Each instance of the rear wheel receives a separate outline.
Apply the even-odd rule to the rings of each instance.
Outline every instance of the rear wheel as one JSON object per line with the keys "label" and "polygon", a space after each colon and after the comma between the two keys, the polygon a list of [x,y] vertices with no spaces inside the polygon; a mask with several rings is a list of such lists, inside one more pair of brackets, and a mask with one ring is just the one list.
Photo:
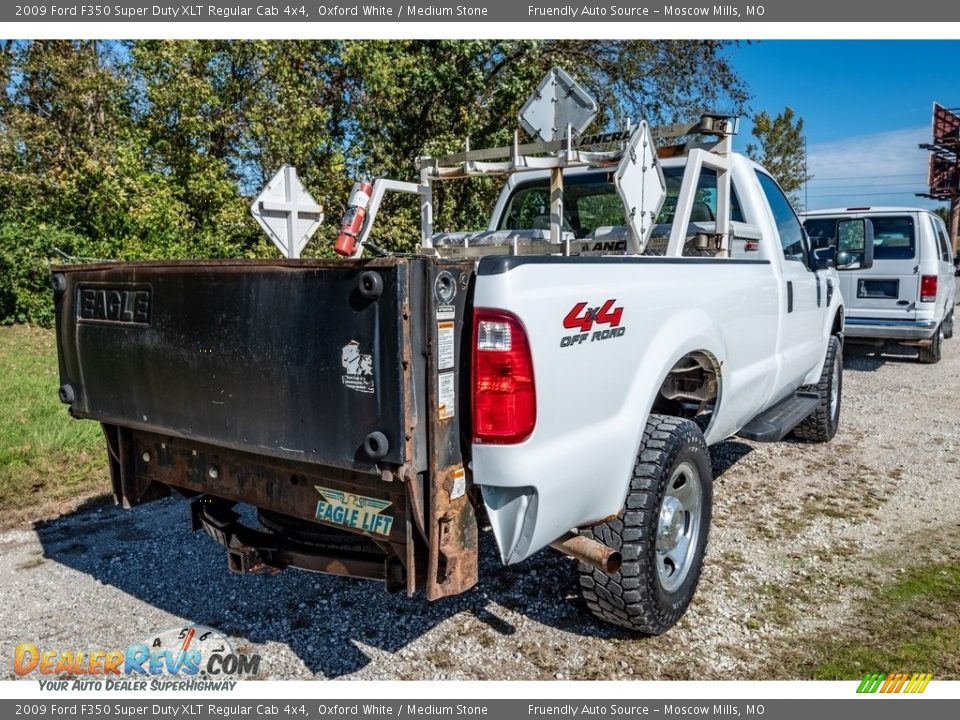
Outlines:
{"label": "rear wheel", "polygon": [[943,335],[944,339],[949,339],[953,337],[954,329],[954,309],[951,309],[943,322]]}
{"label": "rear wheel", "polygon": [[842,345],[838,336],[832,336],[829,342],[821,376],[817,384],[802,387],[801,391],[816,393],[819,397],[819,403],[815,411],[794,428],[793,433],[797,438],[811,442],[827,442],[835,436],[839,425],[839,419],[842,396]]}
{"label": "rear wheel", "polygon": [[651,414],[646,427],[624,507],[615,519],[584,530],[583,534],[621,552],[623,562],[619,572],[609,575],[581,563],[579,569],[581,591],[587,606],[600,619],[642,633],[661,634],[678,622],[692,599],[701,574],[711,517],[712,489],[712,471],[706,445],[700,429],[690,420]]}
{"label": "rear wheel", "polygon": [[927,364],[933,364],[940,361],[942,353],[942,342],[945,336],[943,325],[942,323],[935,331],[932,337],[930,345],[919,348],[918,360],[922,363]]}

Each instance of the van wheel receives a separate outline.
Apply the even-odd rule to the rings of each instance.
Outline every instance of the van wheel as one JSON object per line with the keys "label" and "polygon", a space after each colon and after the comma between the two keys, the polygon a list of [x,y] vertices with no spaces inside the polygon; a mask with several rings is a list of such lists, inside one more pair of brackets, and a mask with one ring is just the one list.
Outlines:
{"label": "van wheel", "polygon": [[582,595],[590,611],[600,619],[639,632],[656,635],[663,633],[679,621],[694,595],[701,573],[711,518],[712,470],[706,445],[700,429],[690,420],[651,414],[646,426],[624,507],[615,519],[580,532],[620,552],[624,560],[619,572],[609,575],[582,563],[578,567]]}
{"label": "van wheel", "polygon": [[943,321],[943,338],[948,339],[952,338],[954,333],[954,311],[952,308],[949,313]]}
{"label": "van wheel", "polygon": [[793,435],[799,439],[811,442],[827,442],[834,437],[838,429],[842,394],[842,345],[838,337],[832,335],[828,345],[821,377],[816,385],[804,386],[800,390],[819,394],[819,404],[816,410],[793,429]]}
{"label": "van wheel", "polygon": [[942,353],[942,342],[945,336],[942,322],[934,333],[929,346],[919,347],[918,361],[925,364],[933,364],[940,361]]}

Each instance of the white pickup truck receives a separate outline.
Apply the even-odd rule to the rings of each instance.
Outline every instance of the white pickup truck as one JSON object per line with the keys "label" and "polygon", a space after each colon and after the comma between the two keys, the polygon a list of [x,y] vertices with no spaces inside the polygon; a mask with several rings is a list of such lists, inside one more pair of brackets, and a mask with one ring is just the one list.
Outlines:
{"label": "white pickup truck", "polygon": [[[732,120],[706,115],[697,123],[657,132],[642,124],[616,134],[545,142],[421,159],[421,183],[376,180],[353,260],[114,263],[54,268],[62,398],[74,416],[103,422],[117,501],[128,507],[177,491],[192,498],[192,521],[228,549],[228,567],[237,572],[275,572],[288,567],[385,580],[389,589],[424,590],[429,600],[466,591],[477,582],[479,527],[489,522],[504,563],[518,563],[549,545],[576,558],[585,605],[600,618],[645,633],[663,633],[682,617],[698,585],[711,519],[712,473],[707,446],[734,435],[775,442],[789,433],[807,441],[828,442],[836,431],[840,413],[843,310],[829,251],[814,253],[785,195],[764,168],[730,151]],[[485,232],[435,234],[431,224],[434,183],[478,175],[508,177]],[[421,201],[423,227],[418,254],[362,259],[384,191],[414,192]],[[260,528],[245,526],[233,508],[238,502],[258,507]],[[698,139],[655,149],[654,143],[679,137]]]}

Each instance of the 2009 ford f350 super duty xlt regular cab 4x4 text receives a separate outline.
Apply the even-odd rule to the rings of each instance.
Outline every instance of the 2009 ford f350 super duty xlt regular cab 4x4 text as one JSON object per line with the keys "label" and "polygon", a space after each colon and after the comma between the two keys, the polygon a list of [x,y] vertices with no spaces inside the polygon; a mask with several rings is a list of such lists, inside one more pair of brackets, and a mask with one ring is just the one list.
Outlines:
{"label": "2009 ford f350 super duty xlt regular cab 4x4 text", "polygon": [[[731,151],[732,119],[706,115],[697,123],[652,131],[645,123],[595,137],[560,131],[558,139],[419,160],[420,183],[379,180],[352,201],[367,212],[360,232],[340,247],[349,260],[139,262],[57,267],[53,271],[62,398],[74,416],[103,423],[116,498],[128,508],[176,491],[192,498],[192,520],[228,549],[228,565],[237,572],[273,572],[289,567],[385,580],[388,587],[434,599],[466,591],[477,582],[478,527],[489,521],[504,563],[518,563],[549,545],[580,560],[577,570],[586,604],[598,617],[647,634],[664,632],[684,614],[700,577],[711,517],[712,473],[707,447],[733,435],[775,442],[790,432],[809,441],[828,441],[837,430],[841,396],[842,305],[829,249],[814,253],[782,189],[762,167]],[[487,231],[437,234],[432,229],[433,184],[476,175],[507,176]],[[385,191],[410,192],[420,199],[423,227],[417,254],[361,258]],[[236,503],[258,508],[260,528],[242,525]],[[699,137],[657,149],[654,142]]]}

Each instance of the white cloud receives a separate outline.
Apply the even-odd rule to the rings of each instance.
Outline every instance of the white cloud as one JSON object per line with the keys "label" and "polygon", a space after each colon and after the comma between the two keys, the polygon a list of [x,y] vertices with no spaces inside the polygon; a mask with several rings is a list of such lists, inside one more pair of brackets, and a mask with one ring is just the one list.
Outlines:
{"label": "white cloud", "polygon": [[807,208],[812,209],[858,205],[902,205],[931,207],[941,203],[917,197],[914,193],[926,190],[929,151],[920,149],[918,145],[931,139],[930,126],[923,126],[860,136],[808,146],[808,170],[814,177],[800,193],[801,200],[806,197]]}

